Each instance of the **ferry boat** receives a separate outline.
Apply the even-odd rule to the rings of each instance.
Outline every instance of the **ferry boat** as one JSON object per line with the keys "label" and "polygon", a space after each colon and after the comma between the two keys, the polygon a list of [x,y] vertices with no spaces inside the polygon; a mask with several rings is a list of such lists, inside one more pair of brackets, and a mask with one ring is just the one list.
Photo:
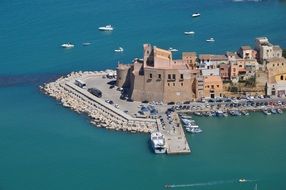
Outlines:
{"label": "ferry boat", "polygon": [[207,42],[215,42],[215,39],[214,38],[210,38],[205,41]]}
{"label": "ferry boat", "polygon": [[183,33],[186,35],[192,35],[196,33],[193,31],[187,31]]}
{"label": "ferry boat", "polygon": [[150,140],[151,138],[152,147],[155,153],[160,154],[166,153],[166,147],[165,138],[163,134],[159,132],[153,132],[152,134],[151,132],[151,136]]}
{"label": "ferry boat", "polygon": [[172,52],[177,52],[179,50],[171,47],[168,49],[168,50]]}
{"label": "ferry boat", "polygon": [[112,25],[107,25],[105,26],[104,26],[97,28],[101,31],[113,31],[113,29]]}
{"label": "ferry boat", "polygon": [[123,52],[125,50],[121,47],[118,47],[120,48],[113,50],[116,52]]}
{"label": "ferry boat", "polygon": [[61,45],[61,47],[66,48],[73,48],[74,46],[74,44],[69,43],[65,43]]}
{"label": "ferry boat", "polygon": [[199,17],[200,15],[200,13],[196,13],[192,14],[192,17]]}

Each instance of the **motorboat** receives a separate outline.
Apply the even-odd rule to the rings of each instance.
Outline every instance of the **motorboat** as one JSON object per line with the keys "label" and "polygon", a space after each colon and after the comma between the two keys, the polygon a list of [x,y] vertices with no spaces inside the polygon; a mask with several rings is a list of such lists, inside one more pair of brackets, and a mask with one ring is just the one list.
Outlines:
{"label": "motorboat", "polygon": [[65,43],[61,45],[61,47],[66,48],[73,48],[74,46],[74,44],[69,43]]}
{"label": "motorboat", "polygon": [[120,48],[113,50],[116,52],[123,52],[125,50],[121,47],[118,47]]}
{"label": "motorboat", "polygon": [[196,33],[193,31],[187,31],[183,33],[186,35],[192,35]]}
{"label": "motorboat", "polygon": [[194,115],[198,116],[202,116],[202,113],[198,112],[194,112]]}
{"label": "motorboat", "polygon": [[159,132],[154,132],[152,133],[151,134],[151,138],[150,138],[152,145],[152,147],[155,153],[159,154],[166,153],[166,147],[165,138],[163,134]]}
{"label": "motorboat", "polygon": [[216,116],[220,117],[224,115],[224,112],[220,110],[217,110],[216,112]]}
{"label": "motorboat", "polygon": [[263,113],[266,115],[271,115],[271,112],[269,110],[265,109],[264,108]]}
{"label": "motorboat", "polygon": [[270,110],[272,114],[277,114],[277,110],[273,108]]}
{"label": "motorboat", "polygon": [[280,115],[281,114],[283,113],[282,109],[278,108],[277,111]]}
{"label": "motorboat", "polygon": [[215,42],[215,39],[214,38],[210,38],[205,41],[207,42]]}
{"label": "motorboat", "polygon": [[199,129],[199,126],[194,122],[192,122],[185,127],[187,132],[194,133],[192,134],[201,133],[203,131],[200,127]]}
{"label": "motorboat", "polygon": [[249,114],[247,111],[243,110],[242,109],[241,113],[246,116],[250,115]]}
{"label": "motorboat", "polygon": [[192,119],[192,116],[188,115],[182,115],[181,118],[184,119]]}
{"label": "motorboat", "polygon": [[196,13],[192,14],[192,17],[199,17],[200,15],[200,13]]}
{"label": "motorboat", "polygon": [[82,43],[83,46],[87,46],[91,45],[91,42],[86,42]]}
{"label": "motorboat", "polygon": [[240,183],[244,183],[248,181],[247,180],[243,178],[242,178],[238,180]]}
{"label": "motorboat", "polygon": [[171,47],[168,49],[168,50],[172,52],[177,52],[179,50]]}
{"label": "motorboat", "polygon": [[226,117],[228,117],[228,113],[227,112],[223,112],[223,116]]}
{"label": "motorboat", "polygon": [[113,31],[113,29],[112,25],[107,25],[105,26],[104,26],[97,28],[101,31]]}

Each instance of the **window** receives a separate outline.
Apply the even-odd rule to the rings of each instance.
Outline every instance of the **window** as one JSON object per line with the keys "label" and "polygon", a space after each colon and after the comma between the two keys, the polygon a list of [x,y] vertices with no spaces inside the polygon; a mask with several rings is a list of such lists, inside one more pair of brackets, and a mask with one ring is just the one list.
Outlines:
{"label": "window", "polygon": [[171,79],[171,74],[168,74],[168,79]]}
{"label": "window", "polygon": [[184,79],[183,74],[180,74],[180,79]]}
{"label": "window", "polygon": [[219,85],[216,86],[219,88]]}
{"label": "window", "polygon": [[161,74],[158,74],[158,78],[161,79]]}
{"label": "window", "polygon": [[172,76],[174,80],[176,79],[176,75],[174,73]]}
{"label": "window", "polygon": [[273,68],[275,65],[276,64],[273,64]]}
{"label": "window", "polygon": [[211,85],[211,88],[214,88],[214,85]]}
{"label": "window", "polygon": [[150,74],[149,77],[150,78],[152,79],[152,74]]}
{"label": "window", "polygon": [[282,74],[280,77],[280,80],[284,80],[284,78]]}
{"label": "window", "polygon": [[168,86],[170,86],[170,83],[168,83]]}
{"label": "window", "polygon": [[175,86],[175,83],[173,83],[173,86]]}
{"label": "window", "polygon": [[183,86],[183,83],[181,83],[181,86]]}

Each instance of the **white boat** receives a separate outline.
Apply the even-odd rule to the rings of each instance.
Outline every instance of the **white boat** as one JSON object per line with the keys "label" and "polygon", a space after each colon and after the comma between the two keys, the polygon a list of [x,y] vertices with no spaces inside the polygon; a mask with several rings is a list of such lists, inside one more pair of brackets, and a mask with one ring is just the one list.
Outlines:
{"label": "white boat", "polygon": [[215,42],[215,39],[214,38],[210,38],[205,41],[207,42]]}
{"label": "white boat", "polygon": [[238,180],[240,183],[244,183],[248,181],[247,180],[243,178],[242,178]]}
{"label": "white boat", "polygon": [[152,147],[155,153],[159,154],[166,153],[166,147],[165,138],[163,134],[159,132],[154,132],[152,133],[151,134],[151,139]]}
{"label": "white boat", "polygon": [[113,50],[116,52],[123,52],[125,50],[121,47],[118,47],[120,48]]}
{"label": "white boat", "polygon": [[266,115],[271,115],[271,112],[269,110],[265,109],[264,108],[263,113]]}
{"label": "white boat", "polygon": [[192,14],[192,17],[199,17],[200,15],[200,13],[196,13]]}
{"label": "white boat", "polygon": [[179,50],[171,47],[168,49],[168,50],[172,52],[177,52]]}
{"label": "white boat", "polygon": [[107,25],[105,26],[104,26],[97,28],[101,31],[113,31],[113,29],[112,25]]}
{"label": "white boat", "polygon": [[74,44],[69,43],[65,43],[61,45],[61,47],[66,48],[73,48],[74,46]]}
{"label": "white boat", "polygon": [[186,35],[192,35],[196,33],[193,31],[187,31],[183,33]]}
{"label": "white boat", "polygon": [[278,108],[277,111],[280,115],[281,114],[283,113],[282,109]]}

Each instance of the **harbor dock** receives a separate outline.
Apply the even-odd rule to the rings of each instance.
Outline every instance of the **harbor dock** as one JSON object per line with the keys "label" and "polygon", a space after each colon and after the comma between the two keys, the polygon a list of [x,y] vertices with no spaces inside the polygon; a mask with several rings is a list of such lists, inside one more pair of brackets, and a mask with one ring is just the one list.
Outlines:
{"label": "harbor dock", "polygon": [[[77,112],[87,114],[90,118],[90,122],[96,126],[114,130],[128,131],[134,133],[138,132],[145,133],[151,133],[155,131],[158,131],[164,134],[167,146],[167,154],[174,154],[189,153],[190,149],[182,127],[179,120],[178,116],[175,112],[172,117],[174,117],[174,123],[165,125],[164,123],[167,123],[166,118],[162,120],[158,119],[159,115],[162,119],[164,115],[165,106],[158,106],[158,115],[145,117],[138,115],[138,109],[143,105],[139,102],[130,102],[119,98],[121,93],[120,90],[111,88],[113,80],[106,78],[107,72],[78,72],[76,73],[72,73],[53,82],[46,84],[41,88],[44,92],[60,101],[64,107],[68,107]],[[102,91],[102,97],[97,97],[87,91],[87,89],[95,87]],[[74,82],[83,81],[87,84],[85,88],[81,87]],[[114,102],[111,105],[110,101]]]}

